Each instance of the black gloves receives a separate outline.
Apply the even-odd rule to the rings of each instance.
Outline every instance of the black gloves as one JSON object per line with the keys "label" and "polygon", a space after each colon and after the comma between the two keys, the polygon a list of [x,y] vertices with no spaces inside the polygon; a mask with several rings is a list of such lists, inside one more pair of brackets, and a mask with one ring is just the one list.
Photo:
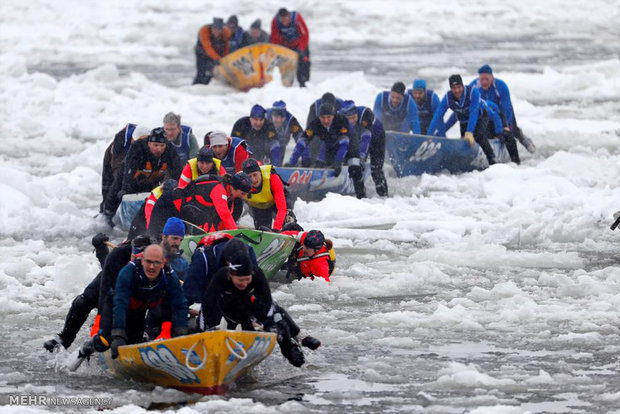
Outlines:
{"label": "black gloves", "polygon": [[333,169],[335,174],[335,177],[338,177],[340,174],[342,170],[342,166],[340,162],[335,162],[332,166]]}
{"label": "black gloves", "polygon": [[93,247],[97,248],[103,246],[105,242],[109,241],[109,237],[105,234],[101,233],[99,233],[93,237],[91,242],[93,246]]}
{"label": "black gloves", "polygon": [[111,356],[113,360],[119,357],[118,348],[120,346],[126,345],[128,340],[126,333],[124,329],[112,329],[111,333],[112,337],[111,348]]}
{"label": "black gloves", "polygon": [[176,337],[188,335],[189,331],[188,332],[188,328],[183,326],[184,327],[174,327],[171,334],[172,337]]}

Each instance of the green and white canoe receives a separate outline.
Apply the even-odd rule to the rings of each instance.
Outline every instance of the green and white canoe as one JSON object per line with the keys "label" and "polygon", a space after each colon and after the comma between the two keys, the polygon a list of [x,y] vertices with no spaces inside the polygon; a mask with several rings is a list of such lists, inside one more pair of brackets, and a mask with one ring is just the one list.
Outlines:
{"label": "green and white canoe", "polygon": [[[272,279],[287,260],[295,245],[296,239],[291,236],[275,233],[267,232],[251,229],[239,229],[237,230],[227,230],[223,232],[234,236],[253,248],[257,258],[259,266],[263,271],[267,279]],[[181,245],[185,257],[190,260],[199,242],[206,234],[199,235],[189,235],[185,237]]]}

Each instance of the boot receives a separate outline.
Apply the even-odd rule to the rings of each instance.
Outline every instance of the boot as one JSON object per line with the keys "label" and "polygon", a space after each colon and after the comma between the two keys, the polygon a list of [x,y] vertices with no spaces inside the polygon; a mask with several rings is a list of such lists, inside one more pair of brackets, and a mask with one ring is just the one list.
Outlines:
{"label": "boot", "polygon": [[312,350],[316,350],[317,348],[321,346],[321,341],[316,338],[313,337],[308,335],[301,340],[301,345],[306,347]]}
{"label": "boot", "polygon": [[516,142],[515,138],[510,131],[504,131],[502,138],[502,140],[508,152],[512,162],[516,163],[518,166],[520,163],[520,159]]}
{"label": "boot", "polygon": [[59,335],[58,335],[53,338],[49,340],[45,341],[43,345],[46,350],[50,352],[54,352],[54,351],[62,346],[66,348],[62,339]]}
{"label": "boot", "polygon": [[282,341],[283,342],[279,342],[282,353],[292,366],[301,367],[305,362],[303,351],[301,350],[301,346],[294,338],[289,338]]}

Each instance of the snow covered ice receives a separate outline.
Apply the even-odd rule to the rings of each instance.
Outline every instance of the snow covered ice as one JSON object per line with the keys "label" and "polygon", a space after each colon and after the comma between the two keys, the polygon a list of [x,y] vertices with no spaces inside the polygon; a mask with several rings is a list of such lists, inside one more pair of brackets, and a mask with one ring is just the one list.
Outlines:
{"label": "snow covered ice", "polygon": [[[301,11],[310,29],[312,73],[307,89],[285,88],[275,82],[242,94],[215,80],[210,86],[190,86],[195,71],[193,49],[198,28],[213,17],[236,13],[245,28],[258,17],[266,28],[281,2],[236,0],[226,2],[166,1],[55,2],[10,0],[0,3],[0,127],[4,144],[0,149],[0,326],[5,335],[0,353],[0,403],[8,405],[8,394],[112,397],[115,413],[133,412],[192,399],[185,412],[428,412],[433,413],[620,412],[619,340],[620,274],[617,247],[620,234],[608,230],[620,202],[616,189],[620,170],[620,8],[618,2],[522,1],[291,1],[284,6]],[[358,199],[332,194],[319,203],[297,202],[295,212],[304,228],[321,228],[337,247],[337,269],[331,284],[308,280],[274,287],[273,296],[323,345],[301,370],[291,369],[277,351],[226,397],[201,397],[116,379],[92,364],[70,374],[65,365],[78,347],[50,356],[41,343],[60,329],[71,302],[99,270],[89,239],[107,227],[95,217],[100,200],[101,163],[106,145],[127,121],[157,127],[167,111],[179,112],[200,139],[208,130],[227,130],[257,102],[267,107],[280,98],[303,123],[309,104],[327,91],[371,107],[376,94],[399,79],[408,85],[419,76],[442,96],[450,73],[461,73],[467,83],[485,62],[509,85],[519,123],[538,148],[533,156],[520,147],[522,166],[507,164],[468,174],[389,178],[390,199]],[[108,234],[117,242],[125,235],[118,229]],[[88,335],[84,327],[76,344]]]}

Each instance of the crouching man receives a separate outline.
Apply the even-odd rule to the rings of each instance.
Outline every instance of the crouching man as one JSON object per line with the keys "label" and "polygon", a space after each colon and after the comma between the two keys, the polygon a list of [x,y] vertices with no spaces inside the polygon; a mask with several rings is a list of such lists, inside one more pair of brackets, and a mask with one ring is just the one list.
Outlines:
{"label": "crouching man", "polygon": [[305,360],[301,344],[313,350],[319,347],[321,343],[318,339],[308,336],[304,337],[300,342],[296,337],[301,333],[299,328],[285,310],[272,300],[270,289],[266,277],[260,268],[253,265],[252,260],[245,247],[234,252],[228,261],[227,266],[220,269],[214,274],[202,300],[202,307],[199,319],[199,329],[204,330],[213,329],[219,325],[222,317],[227,321],[228,329],[234,329],[240,324],[244,330],[252,331],[261,330],[276,332],[278,336],[278,343],[282,353],[291,364],[298,367],[304,364]]}
{"label": "crouching man", "polygon": [[164,250],[160,245],[150,245],[144,251],[142,259],[129,263],[120,271],[116,284],[113,301],[113,322],[111,334],[111,352],[113,360],[119,356],[118,347],[122,345],[140,343],[143,339],[146,311],[160,304],[165,317],[172,325],[172,337],[187,335],[187,324],[188,306],[180,282],[174,271],[165,267]]}

